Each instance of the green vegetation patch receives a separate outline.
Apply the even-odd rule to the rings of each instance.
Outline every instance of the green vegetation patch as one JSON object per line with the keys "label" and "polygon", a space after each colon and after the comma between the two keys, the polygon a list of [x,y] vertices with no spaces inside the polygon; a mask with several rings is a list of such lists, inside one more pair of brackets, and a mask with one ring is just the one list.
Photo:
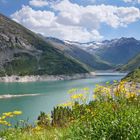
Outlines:
{"label": "green vegetation patch", "polygon": [[130,82],[132,81],[139,82],[140,84],[140,68],[138,68],[128,74],[124,79]]}
{"label": "green vegetation patch", "polygon": [[137,55],[133,58],[125,65],[120,68],[121,71],[127,71],[125,70],[129,71],[127,70],[131,71],[139,67],[140,65],[140,54]]}

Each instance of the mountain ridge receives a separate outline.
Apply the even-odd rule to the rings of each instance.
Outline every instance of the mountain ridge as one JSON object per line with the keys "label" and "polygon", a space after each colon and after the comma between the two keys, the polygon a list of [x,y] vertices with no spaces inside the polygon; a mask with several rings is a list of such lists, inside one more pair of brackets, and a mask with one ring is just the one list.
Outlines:
{"label": "mountain ridge", "polygon": [[103,70],[114,69],[118,65],[125,64],[139,53],[140,53],[140,41],[132,37],[128,38],[123,37],[119,39],[105,40],[101,42],[92,41],[87,43],[82,43],[65,40],[64,41],[56,38],[50,37],[44,37],[41,35],[36,34],[21,25],[10,19],[1,14],[0,15],[0,72],[0,76],[9,75],[41,75],[45,74],[52,75],[56,75],[78,73],[87,73],[94,70]]}
{"label": "mountain ridge", "polygon": [[1,14],[0,15],[0,66],[0,76],[11,75],[41,75],[45,74],[52,75],[69,74],[76,73],[86,73],[88,72],[81,64],[66,56],[55,48],[49,44],[48,44],[41,38],[36,34],[21,25],[10,19]]}
{"label": "mountain ridge", "polygon": [[84,50],[94,55],[101,57],[99,58],[110,63],[114,65],[126,64],[127,62],[138,54],[140,53],[140,41],[135,39],[136,38],[132,38],[134,37],[128,38],[123,37],[119,39],[106,40],[99,43],[97,43],[91,46],[86,47],[83,47]]}
{"label": "mountain ridge", "polygon": [[[124,37],[122,37],[118,39],[105,40],[98,42],[100,41],[93,41],[85,43],[76,42],[74,41],[64,40],[64,41],[59,39],[57,40],[58,42],[64,44],[62,45],[67,45],[71,46],[76,47],[85,51],[105,62],[106,62],[115,66],[120,65],[125,65],[127,63],[137,55],[140,53],[140,40],[137,40],[133,37],[128,37],[130,38]],[[51,37],[47,37],[52,40],[56,40],[56,38]]]}
{"label": "mountain ridge", "polygon": [[44,37],[42,36],[47,43],[49,43],[57,49],[61,51],[65,54],[72,58],[77,60],[83,65],[91,70],[103,70],[112,69],[113,67],[107,62],[101,60],[96,56],[89,53],[79,47],[75,45],[72,45],[62,40],[56,38],[50,37]]}

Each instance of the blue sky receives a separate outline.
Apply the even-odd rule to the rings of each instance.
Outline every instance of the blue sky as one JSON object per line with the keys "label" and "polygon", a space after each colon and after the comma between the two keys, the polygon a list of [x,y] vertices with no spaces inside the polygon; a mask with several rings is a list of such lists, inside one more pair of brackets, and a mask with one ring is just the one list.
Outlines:
{"label": "blue sky", "polygon": [[51,36],[56,37],[60,39],[67,40],[83,42],[98,40],[110,39],[124,37],[135,37],[136,39],[140,39],[140,35],[139,31],[140,25],[140,0],[55,0],[53,3],[53,0],[0,0],[0,13],[1,13],[11,18],[16,21],[35,32],[43,34],[45,36]]}

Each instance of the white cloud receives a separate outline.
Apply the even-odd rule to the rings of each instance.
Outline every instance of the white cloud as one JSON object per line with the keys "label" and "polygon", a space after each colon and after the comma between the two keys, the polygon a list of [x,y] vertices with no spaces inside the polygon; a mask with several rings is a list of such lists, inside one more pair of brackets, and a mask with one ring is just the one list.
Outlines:
{"label": "white cloud", "polygon": [[18,11],[11,16],[13,19],[14,20],[20,23],[35,32],[40,33],[46,36],[51,36],[66,40],[80,41],[85,42],[91,40],[97,40],[102,38],[97,30],[95,30],[87,31],[86,28],[79,26],[73,26],[69,25],[69,26],[63,24],[59,24],[57,21],[57,18],[53,12],[47,11],[39,11],[41,10],[36,11],[31,8],[32,7],[27,6],[23,6],[21,10],[19,11]]}
{"label": "white cloud", "polygon": [[49,36],[53,36],[64,40],[68,40],[75,41],[84,42],[102,39],[102,37],[98,31],[97,30],[87,31],[85,28],[77,26],[67,26],[59,24],[58,23],[57,27],[52,28],[48,28],[46,31],[46,33],[47,31]]}
{"label": "white cloud", "polygon": [[125,27],[129,24],[134,22],[140,19],[140,11],[138,8],[132,7],[121,7],[106,5],[90,5],[85,7],[77,4],[72,3],[68,0],[64,0],[60,2],[52,5],[52,11],[43,10],[43,11],[39,10],[35,10],[28,6],[24,6],[18,11],[14,13],[14,14],[10,16],[15,20],[33,31],[44,34],[46,36],[51,36],[63,39],[76,41],[85,42],[93,40],[98,40],[103,38],[103,37],[99,32],[102,23],[110,26],[113,28]]}
{"label": "white cloud", "polygon": [[138,8],[132,7],[120,7],[104,5],[92,5],[84,7],[77,4],[74,4],[68,1],[69,0],[64,0],[64,1],[52,7],[59,12],[59,14],[58,16],[60,21],[63,22],[68,22],[65,24],[73,24],[80,25],[84,23],[88,26],[86,27],[88,27],[90,23],[93,27],[97,26],[101,23],[105,23],[115,28],[119,27],[120,26],[125,26],[132,22],[136,21],[139,17],[140,19],[140,12]]}
{"label": "white cloud", "polygon": [[39,11],[41,10],[36,11],[31,8],[32,7],[27,6],[23,6],[21,10],[16,12],[12,15],[12,17],[15,21],[19,22],[24,25],[27,26],[28,26],[28,23],[30,26],[37,27],[42,27],[51,26],[55,20],[55,16],[53,12],[47,11]]}
{"label": "white cloud", "polygon": [[45,0],[30,0],[29,3],[31,6],[38,7],[43,7],[48,5],[48,2]]}

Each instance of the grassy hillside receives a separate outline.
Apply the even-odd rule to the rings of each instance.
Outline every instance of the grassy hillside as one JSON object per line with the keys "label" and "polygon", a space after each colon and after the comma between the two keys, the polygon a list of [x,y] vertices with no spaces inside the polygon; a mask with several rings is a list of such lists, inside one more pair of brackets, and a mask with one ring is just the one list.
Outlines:
{"label": "grassy hillside", "polygon": [[0,76],[11,75],[15,74],[18,75],[39,75],[46,74],[57,75],[64,74],[83,73],[88,72],[81,64],[65,55],[63,53],[44,41],[44,40],[34,33],[6,17],[0,14]]}
{"label": "grassy hillside", "polygon": [[139,67],[140,65],[140,54],[137,55],[137,56],[133,58],[125,65],[120,68],[122,72],[123,71],[131,71]]}
{"label": "grassy hillside", "polygon": [[128,81],[131,81],[140,82],[140,67],[136,69],[129,73],[124,79]]}

